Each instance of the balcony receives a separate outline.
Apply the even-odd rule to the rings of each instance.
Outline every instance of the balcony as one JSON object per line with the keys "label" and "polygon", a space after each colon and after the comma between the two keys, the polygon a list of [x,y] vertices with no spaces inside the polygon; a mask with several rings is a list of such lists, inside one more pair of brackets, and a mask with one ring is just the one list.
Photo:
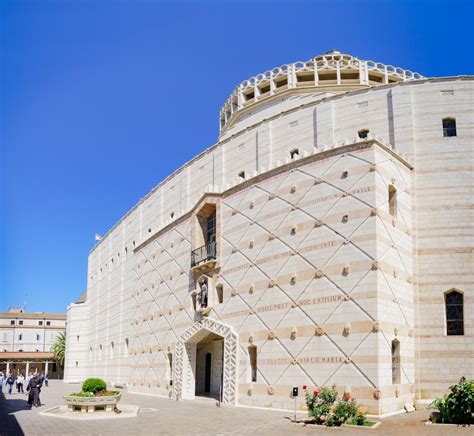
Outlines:
{"label": "balcony", "polygon": [[216,258],[216,241],[211,241],[200,247],[196,249],[191,252],[191,268],[195,268],[206,265],[211,262],[215,264]]}

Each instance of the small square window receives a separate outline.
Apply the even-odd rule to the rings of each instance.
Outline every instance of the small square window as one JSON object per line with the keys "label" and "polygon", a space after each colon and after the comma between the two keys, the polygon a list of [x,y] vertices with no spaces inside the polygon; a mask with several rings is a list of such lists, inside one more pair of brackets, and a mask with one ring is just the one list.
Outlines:
{"label": "small square window", "polygon": [[19,323],[19,325],[23,325],[23,320],[20,320]]}
{"label": "small square window", "polygon": [[443,136],[446,137],[452,137],[457,136],[456,125],[456,120],[453,118],[446,118],[442,120],[443,128]]}
{"label": "small square window", "polygon": [[11,325],[15,325],[15,321],[13,320],[11,320]]}
{"label": "small square window", "polygon": [[43,321],[39,321],[38,325],[39,323],[39,326],[41,326],[43,325]]}
{"label": "small square window", "polygon": [[290,158],[293,159],[297,158],[299,155],[299,149],[295,148],[291,150],[290,151]]}
{"label": "small square window", "polygon": [[360,139],[366,139],[368,138],[369,130],[367,129],[363,129],[358,131],[358,135]]}
{"label": "small square window", "polygon": [[50,320],[49,322],[48,320],[46,323],[47,326],[50,326],[51,324]]}

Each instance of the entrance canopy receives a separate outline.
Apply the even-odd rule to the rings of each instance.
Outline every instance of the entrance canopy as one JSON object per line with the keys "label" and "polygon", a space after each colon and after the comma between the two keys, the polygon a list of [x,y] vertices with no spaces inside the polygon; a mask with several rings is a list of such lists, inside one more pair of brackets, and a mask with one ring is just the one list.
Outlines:
{"label": "entrance canopy", "polygon": [[197,344],[205,338],[211,333],[223,338],[224,342],[223,365],[223,385],[222,402],[225,404],[235,404],[237,397],[236,393],[237,385],[237,357],[238,337],[231,327],[219,321],[208,318],[205,318],[195,323],[187,330],[183,334],[178,341],[174,361],[174,382],[175,394],[177,398],[192,399],[195,397],[196,374],[196,358]]}

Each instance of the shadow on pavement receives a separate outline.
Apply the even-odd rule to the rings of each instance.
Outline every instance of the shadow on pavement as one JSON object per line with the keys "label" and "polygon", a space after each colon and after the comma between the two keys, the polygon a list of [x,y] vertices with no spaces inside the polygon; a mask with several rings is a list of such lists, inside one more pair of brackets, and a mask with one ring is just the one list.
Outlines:
{"label": "shadow on pavement", "polygon": [[27,403],[27,396],[21,396],[20,398],[8,399],[5,397],[10,395],[4,392],[0,392],[0,436],[23,436],[24,434],[14,414],[15,412],[23,410],[30,410],[30,407]]}

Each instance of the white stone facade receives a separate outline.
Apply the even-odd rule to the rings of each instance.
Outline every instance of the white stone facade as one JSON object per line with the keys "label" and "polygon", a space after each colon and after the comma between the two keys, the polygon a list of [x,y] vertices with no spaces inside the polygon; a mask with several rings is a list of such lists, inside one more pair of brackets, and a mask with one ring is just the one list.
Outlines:
{"label": "white stone facade", "polygon": [[[219,142],[179,169],[156,187],[106,234],[89,255],[87,300],[68,309],[68,348],[65,377],[68,382],[98,375],[110,382],[128,384],[128,390],[191,398],[202,390],[204,354],[212,354],[210,394],[218,393],[224,403],[283,408],[292,408],[291,386],[336,384],[340,390],[350,389],[370,413],[382,414],[400,410],[407,401],[439,395],[462,375],[473,377],[473,190],[473,79],[468,76],[431,79],[378,65],[367,74],[363,61],[335,52],[316,59],[318,79],[300,81],[297,67],[287,68],[287,84],[245,97],[249,87],[235,91],[222,110]],[[464,335],[446,335],[445,294],[453,288],[463,294]],[[457,136],[443,137],[443,120],[455,119]],[[208,304],[205,308],[200,298],[200,280],[208,282]],[[216,216],[211,246],[207,226],[212,213]],[[256,347],[256,365],[251,365],[250,347]],[[266,90],[265,80],[257,85]],[[81,343],[71,344],[78,335]]]}
{"label": "white stone facade", "polygon": [[35,369],[49,373],[50,377],[59,377],[62,373],[61,369],[57,366],[51,349],[59,334],[66,331],[66,314],[36,313],[28,313],[21,309],[12,309],[7,312],[0,313],[0,371],[15,374],[20,372],[24,374]]}

